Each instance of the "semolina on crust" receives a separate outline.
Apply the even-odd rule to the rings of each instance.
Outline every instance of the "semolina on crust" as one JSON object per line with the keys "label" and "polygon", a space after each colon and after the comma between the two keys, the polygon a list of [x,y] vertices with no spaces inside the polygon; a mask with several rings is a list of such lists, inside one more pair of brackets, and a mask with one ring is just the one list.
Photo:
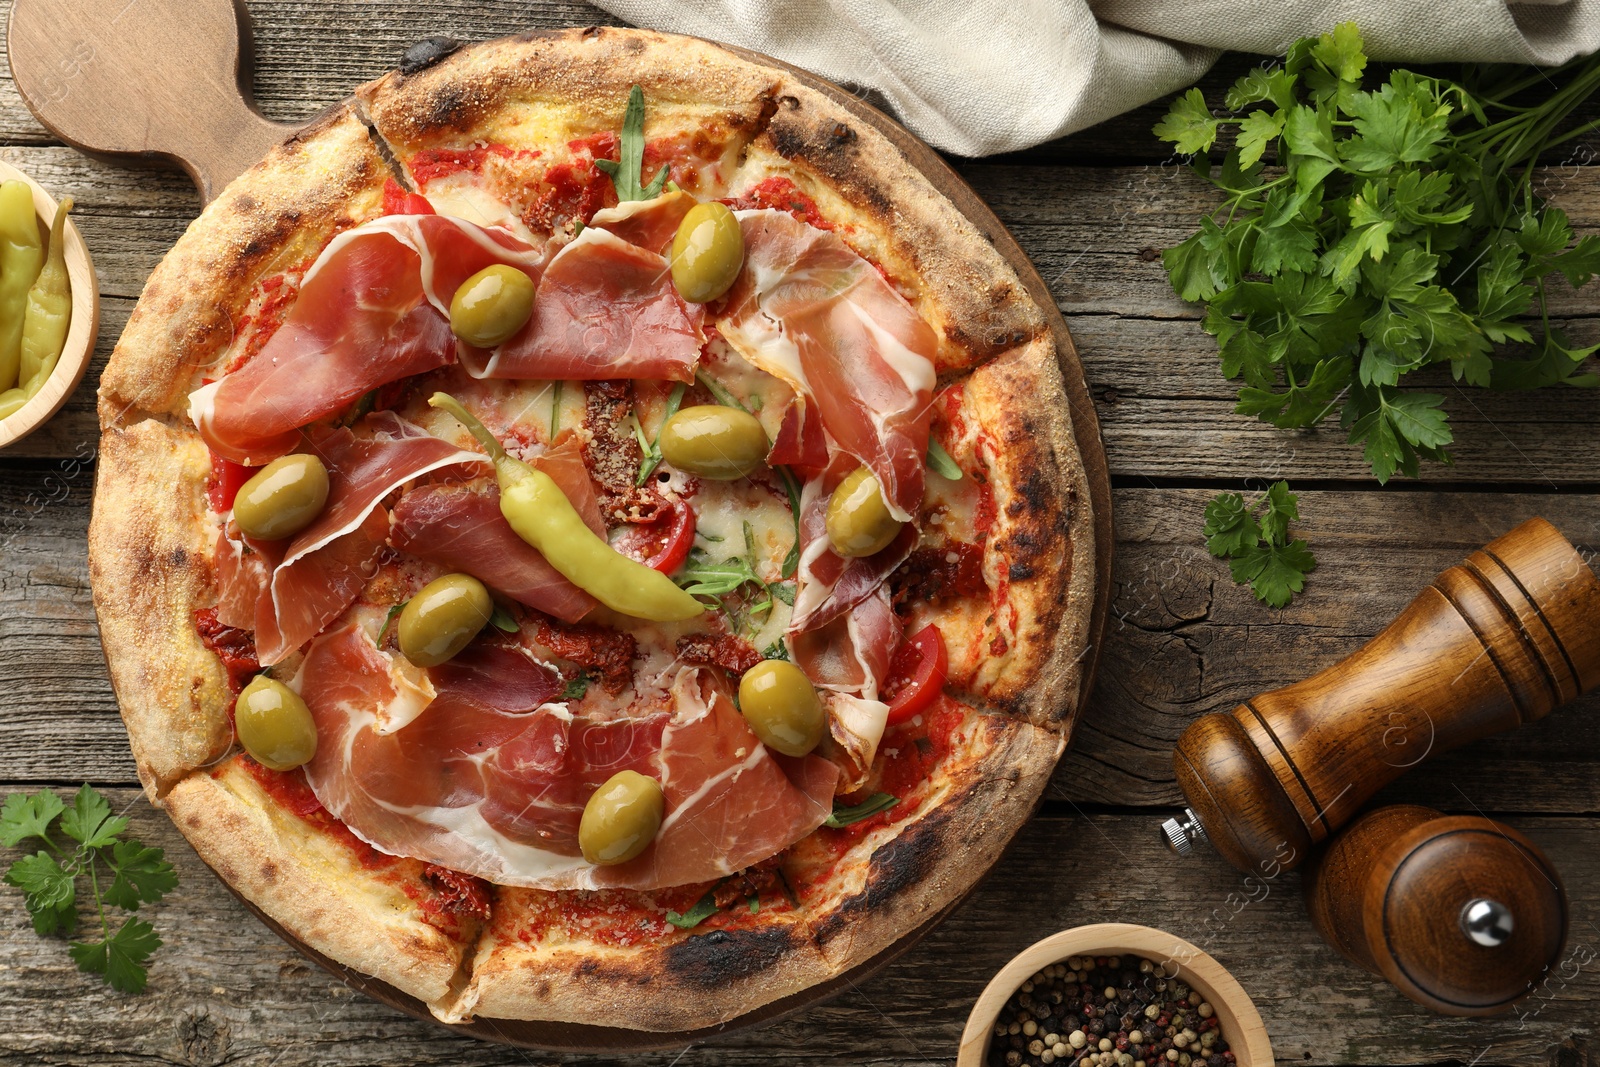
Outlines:
{"label": "semolina on crust", "polygon": [[[957,902],[985,872],[1036,806],[1075,719],[1095,576],[1091,507],[1047,319],[994,245],[883,135],[790,72],[700,41],[635,30],[587,29],[512,38],[463,49],[426,68],[382,77],[278,147],[210,204],[153,274],[101,381],[102,449],[89,551],[106,654],[142,779],[203,857],[232,887],[311,948],[424,1001],[441,1018],[533,1019],[675,1032],[714,1026],[850,972]],[[749,930],[683,934],[628,950],[597,944],[530,945],[514,935],[518,890],[496,887],[495,908],[481,935],[451,937],[429,924],[393,882],[360,866],[349,849],[283,809],[236,767],[208,770],[233,744],[225,670],[194,633],[194,612],[216,602],[205,500],[208,453],[181,415],[187,394],[224,354],[258,280],[311,258],[336,232],[377,214],[389,168],[380,140],[404,175],[418,151],[493,141],[531,149],[618,127],[628,87],[640,83],[649,99],[651,132],[711,130],[736,193],[769,176],[785,176],[816,201],[850,244],[874,259],[941,337],[937,362],[942,384],[965,381],[957,459],[989,480],[997,512],[984,563],[986,578],[1005,589],[1003,613],[919,607],[975,665],[958,697],[973,706],[964,753],[940,768],[916,815],[862,837],[838,864],[839,874],[802,911]]]}

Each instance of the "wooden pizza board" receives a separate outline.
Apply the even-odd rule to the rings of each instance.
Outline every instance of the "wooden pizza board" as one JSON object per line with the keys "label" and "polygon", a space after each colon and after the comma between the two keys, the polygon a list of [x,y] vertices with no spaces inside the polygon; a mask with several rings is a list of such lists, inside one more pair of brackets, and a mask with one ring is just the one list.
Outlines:
{"label": "wooden pizza board", "polygon": [[[8,37],[9,62],[19,91],[40,122],[65,141],[96,156],[177,163],[193,178],[206,202],[295,129],[265,120],[251,106],[247,90],[250,55],[248,17],[236,0],[118,0],[108,9],[104,0],[13,0]],[[1092,687],[1109,608],[1113,543],[1110,480],[1095,410],[1069,330],[1045,282],[993,212],[937,153],[887,115],[822,78],[759,53],[723,45],[748,61],[784,71],[885,136],[1004,255],[1046,317],[1055,340],[1080,456],[1086,470],[1094,516],[1097,581],[1078,706],[1080,714]],[[963,896],[871,959],[830,981],[772,1003],[716,1027],[692,1031],[657,1033],[576,1024],[478,1019],[448,1029],[488,1041],[552,1051],[621,1052],[672,1048],[787,1017],[858,984],[909,950],[962,902]],[[424,1004],[385,983],[341,965],[312,950],[228,886],[248,909],[289,944],[350,986],[413,1017],[437,1023]]]}

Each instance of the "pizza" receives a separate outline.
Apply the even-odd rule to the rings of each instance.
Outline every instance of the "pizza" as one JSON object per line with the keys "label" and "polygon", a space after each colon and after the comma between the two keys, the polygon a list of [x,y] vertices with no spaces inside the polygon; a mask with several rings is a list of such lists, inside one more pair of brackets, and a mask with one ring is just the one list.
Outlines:
{"label": "pizza", "polygon": [[99,397],[102,438],[90,542],[93,591],[111,675],[145,791],[230,886],[310,949],[420,1000],[440,1019],[543,1020],[679,1032],[722,1023],[846,973],[946,909],[976,882],[1036,806],[1076,714],[1094,578],[1091,506],[1048,322],[1002,255],[884,136],[787,72],[691,38],[594,27],[452,49],[432,45],[307,125],[213,201],[155,269],[103,375]]}

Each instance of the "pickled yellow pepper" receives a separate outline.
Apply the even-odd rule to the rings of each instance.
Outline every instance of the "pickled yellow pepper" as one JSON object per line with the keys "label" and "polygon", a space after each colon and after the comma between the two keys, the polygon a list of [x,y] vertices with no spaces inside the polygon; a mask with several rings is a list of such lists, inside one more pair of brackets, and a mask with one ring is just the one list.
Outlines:
{"label": "pickled yellow pepper", "polygon": [[75,202],[67,197],[59,205],[52,224],[46,261],[28,294],[20,352],[19,384],[26,389],[29,399],[37,393],[53,370],[62,352],[71,319],[72,301],[70,282],[65,262],[64,224]]}
{"label": "pickled yellow pepper", "polygon": [[487,428],[452,396],[441,392],[430,397],[430,406],[445,410],[462,422],[490,455],[496,470],[502,514],[521,539],[537,549],[559,573],[609,608],[623,614],[652,621],[680,621],[702,614],[703,606],[664,574],[622,555],[589,529],[564,493],[550,476],[507,454]]}
{"label": "pickled yellow pepper", "polygon": [[44,256],[30,187],[26,182],[14,180],[0,184],[0,389],[11,389],[17,385],[21,354],[21,344],[28,293],[39,274]]}

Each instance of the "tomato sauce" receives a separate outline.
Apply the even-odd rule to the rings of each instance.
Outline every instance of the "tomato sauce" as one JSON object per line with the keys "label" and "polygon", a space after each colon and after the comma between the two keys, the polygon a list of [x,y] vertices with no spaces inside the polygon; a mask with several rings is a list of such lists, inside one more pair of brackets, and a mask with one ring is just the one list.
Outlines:
{"label": "tomato sauce", "polygon": [[398,863],[398,858],[378,851],[358,837],[324,808],[309,786],[301,769],[284,772],[271,771],[247,755],[240,755],[239,761],[266,793],[280,806],[307,821],[351,849],[364,869],[380,870]]}
{"label": "tomato sauce", "polygon": [[[237,694],[248,679],[260,670],[254,639],[250,632],[223,624],[218,621],[215,608],[206,608],[195,612],[195,627],[205,647],[219,658],[227,672],[229,688]],[[231,721],[232,709],[230,704],[229,713]]]}
{"label": "tomato sauce", "polygon": [[603,132],[569,142],[568,147],[573,153],[572,161],[552,164],[544,174],[541,193],[523,214],[523,220],[532,230],[552,233],[566,221],[573,220],[587,225],[597,211],[617,203],[615,187],[610,177],[593,163],[595,159],[618,160],[619,142],[616,133]]}
{"label": "tomato sauce", "polygon": [[791,179],[783,176],[770,176],[746,191],[742,196],[723,201],[735,210],[771,209],[788,212],[801,221],[821,230],[834,230],[835,226],[822,215],[814,199],[799,189]]}
{"label": "tomato sauce", "polygon": [[842,853],[874,830],[900,822],[917,814],[920,790],[932,772],[950,753],[958,730],[966,718],[967,708],[942,693],[927,710],[909,723],[888,729],[879,745],[877,781],[859,793],[839,799],[846,804],[864,802],[872,793],[885,792],[900,798],[900,803],[884,812],[839,829],[823,827],[817,834],[835,853]]}
{"label": "tomato sauce", "polygon": [[257,290],[264,295],[254,313],[243,314],[235,323],[235,336],[248,333],[245,343],[224,372],[231,372],[241,367],[257,354],[277,332],[298,296],[299,278],[309,266],[309,261],[288,273],[276,274],[261,281]]}
{"label": "tomato sauce", "polygon": [[514,150],[506,145],[497,143],[468,149],[426,149],[417,153],[410,162],[410,172],[419,189],[436,179],[463,172],[481,174],[485,164],[491,157],[532,160],[538,158],[540,152],[529,150]]}

